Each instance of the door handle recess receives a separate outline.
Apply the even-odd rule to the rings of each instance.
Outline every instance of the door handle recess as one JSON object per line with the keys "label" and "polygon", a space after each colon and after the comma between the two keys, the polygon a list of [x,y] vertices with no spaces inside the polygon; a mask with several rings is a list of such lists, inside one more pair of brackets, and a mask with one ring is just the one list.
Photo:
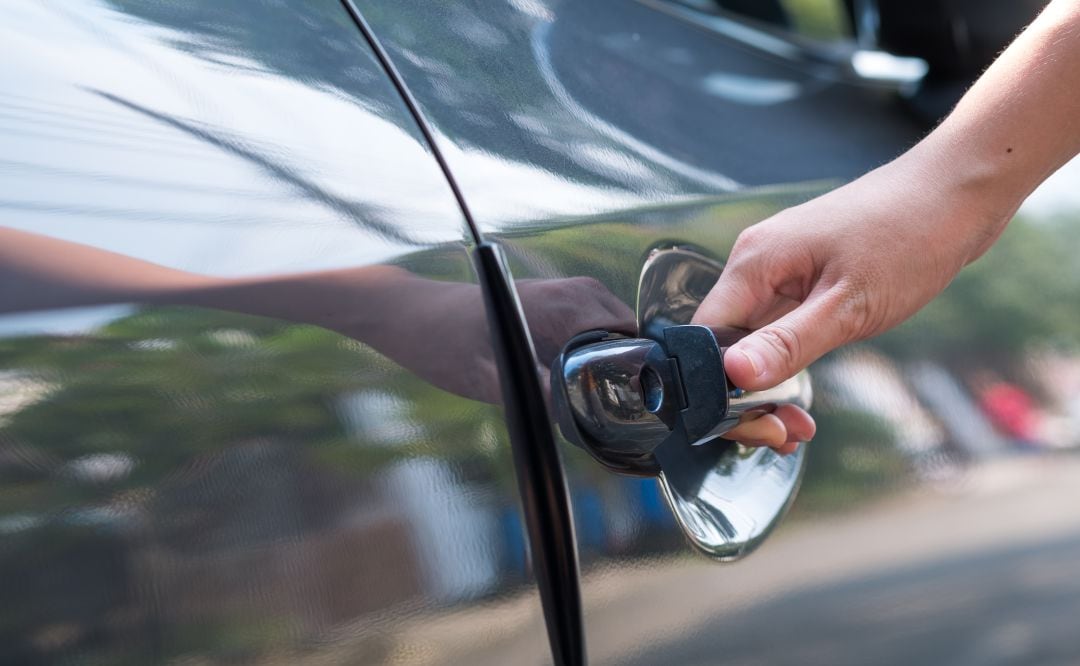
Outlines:
{"label": "door handle recess", "polygon": [[759,544],[776,524],[795,496],[805,463],[805,446],[788,456],[780,456],[770,449],[745,447],[720,437],[751,410],[770,410],[785,402],[809,409],[812,399],[811,383],[805,371],[772,389],[750,392],[733,387],[725,376],[723,358],[727,347],[748,331],[713,329],[686,323],[720,274],[721,264],[690,248],[677,247],[652,251],[641,275],[638,308],[640,338],[631,338],[600,331],[585,332],[569,341],[551,367],[552,403],[563,437],[587,451],[607,468],[626,474],[657,477],[678,524],[691,543],[711,557],[723,560],[740,558]]}

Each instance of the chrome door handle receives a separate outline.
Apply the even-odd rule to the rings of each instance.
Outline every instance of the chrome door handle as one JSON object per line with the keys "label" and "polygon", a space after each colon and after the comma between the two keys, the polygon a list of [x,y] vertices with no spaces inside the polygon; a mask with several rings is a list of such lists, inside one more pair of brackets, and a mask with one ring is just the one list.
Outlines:
{"label": "chrome door handle", "polygon": [[728,331],[718,332],[704,326],[678,325],[663,328],[657,339],[625,338],[598,331],[574,338],[552,365],[552,393],[561,416],[560,425],[565,437],[615,469],[648,473],[659,470],[652,456],[662,444],[667,448],[690,446],[723,434],[735,426],[745,413],[755,410],[771,411],[779,404],[788,403],[809,409],[813,392],[805,371],[773,388],[762,391],[742,391],[728,382],[724,369],[722,340],[730,343],[748,332]]}
{"label": "chrome door handle", "polygon": [[805,464],[805,446],[788,456],[780,456],[770,449],[745,447],[720,437],[748,411],[789,403],[809,409],[813,393],[805,372],[767,391],[745,392],[730,385],[723,370],[723,351],[747,331],[717,330],[688,324],[699,304],[718,278],[723,265],[688,246],[653,250],[643,268],[638,294],[639,338],[628,338],[597,330],[574,337],[551,366],[552,402],[564,438],[583,448],[605,466],[622,473],[657,477],[680,528],[692,544],[709,556],[723,560],[735,559],[752,551],[774,527],[795,496]]}

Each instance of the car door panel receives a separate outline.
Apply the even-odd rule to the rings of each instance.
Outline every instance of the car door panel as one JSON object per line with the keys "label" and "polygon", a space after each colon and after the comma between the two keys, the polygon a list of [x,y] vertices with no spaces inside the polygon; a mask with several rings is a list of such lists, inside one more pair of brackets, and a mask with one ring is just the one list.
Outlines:
{"label": "car door panel", "polygon": [[[1072,510],[1075,461],[1043,440],[1013,443],[991,424],[979,370],[1002,374],[1041,394],[1054,423],[1075,399],[1073,350],[1076,253],[1065,210],[1052,204],[1027,209],[995,250],[914,321],[881,339],[834,354],[813,368],[819,435],[808,448],[804,484],[788,519],[753,555],[733,564],[713,563],[691,553],[652,479],[617,475],[574,446],[563,446],[580,554],[587,649],[592,663],[983,663],[998,657],[1013,663],[1069,662],[1080,647],[1068,626],[1080,602],[1075,561],[1080,516]],[[653,249],[682,245],[697,247],[722,262],[742,229],[884,162],[916,141],[921,131],[884,94],[847,83],[832,71],[774,56],[645,5],[629,2],[388,3],[356,0],[423,111],[484,238],[502,245],[519,288],[533,279],[580,279],[634,311],[642,268]],[[1021,293],[1046,287],[1054,295],[1035,309]],[[542,377],[560,349],[537,344]],[[1074,424],[1055,431],[1060,442],[1076,442]],[[531,329],[546,316],[523,308]],[[1036,269],[1049,251],[1054,268]]]}
{"label": "car door panel", "polygon": [[473,663],[542,662],[551,659],[526,545],[484,304],[472,257],[476,241],[414,119],[341,2],[88,2],[9,4],[0,9],[0,81],[0,529],[0,661],[7,663]]}

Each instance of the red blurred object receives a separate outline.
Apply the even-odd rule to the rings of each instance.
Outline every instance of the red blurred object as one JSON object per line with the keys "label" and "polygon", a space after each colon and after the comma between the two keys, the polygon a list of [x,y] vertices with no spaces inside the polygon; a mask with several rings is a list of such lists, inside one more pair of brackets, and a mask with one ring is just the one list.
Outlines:
{"label": "red blurred object", "polygon": [[1020,387],[1002,381],[994,383],[983,391],[980,396],[980,405],[995,427],[1005,434],[1017,439],[1032,442],[1038,440],[1040,414],[1033,399]]}

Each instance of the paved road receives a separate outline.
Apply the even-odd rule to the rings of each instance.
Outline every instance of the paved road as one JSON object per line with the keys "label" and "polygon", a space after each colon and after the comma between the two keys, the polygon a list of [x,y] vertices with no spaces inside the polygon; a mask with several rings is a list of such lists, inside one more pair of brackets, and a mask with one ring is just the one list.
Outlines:
{"label": "paved road", "polygon": [[1080,664],[1080,536],[1062,540],[1018,548],[1000,548],[976,557],[959,557],[897,572],[805,589],[750,607],[746,612],[705,621],[690,635],[647,649],[626,664],[734,665],[879,664],[941,664],[981,666],[996,664]]}
{"label": "paved road", "polygon": [[[737,564],[716,564],[696,555],[600,563],[586,571],[583,582],[590,663],[599,666],[688,665],[947,665],[1080,664],[1080,457],[1070,456],[999,458],[937,488],[925,486],[846,514],[789,520],[759,551]],[[471,609],[398,622],[397,645],[392,657],[433,664],[456,663],[467,653],[476,666],[522,663],[520,655],[542,651],[538,602],[533,591]]]}

